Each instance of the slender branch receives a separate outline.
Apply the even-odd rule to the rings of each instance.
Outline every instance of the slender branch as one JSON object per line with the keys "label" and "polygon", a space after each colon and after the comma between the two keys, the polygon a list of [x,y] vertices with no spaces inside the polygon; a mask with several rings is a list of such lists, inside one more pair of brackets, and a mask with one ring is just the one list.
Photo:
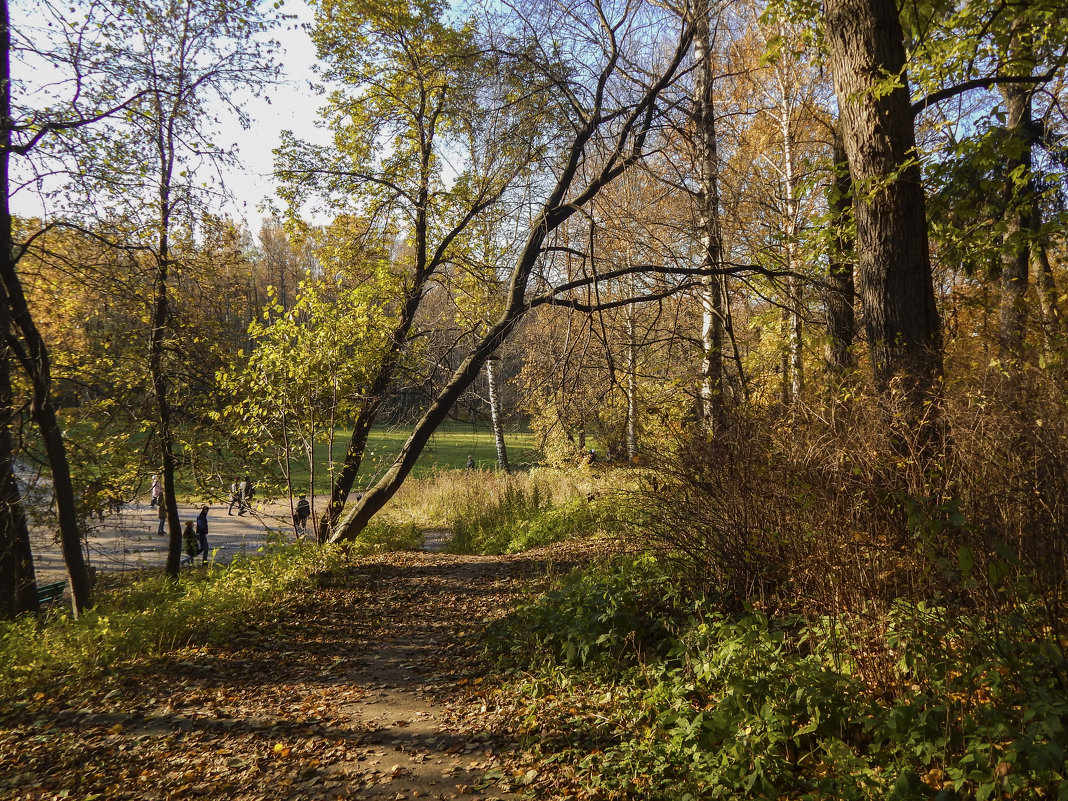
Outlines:
{"label": "slender branch", "polygon": [[1047,83],[1055,78],[1058,73],[1058,66],[1053,66],[1048,72],[1035,76],[1005,76],[999,75],[971,80],[933,92],[922,99],[912,104],[911,111],[914,117],[918,115],[932,105],[972,90],[981,88],[988,89],[998,85],[1029,84],[1037,85]]}

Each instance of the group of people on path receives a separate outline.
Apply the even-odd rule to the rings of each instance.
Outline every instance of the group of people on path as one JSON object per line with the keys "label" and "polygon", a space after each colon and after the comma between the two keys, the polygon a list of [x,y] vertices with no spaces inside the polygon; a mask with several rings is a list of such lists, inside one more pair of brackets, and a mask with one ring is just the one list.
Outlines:
{"label": "group of people on path", "polygon": [[[184,521],[183,540],[183,549],[191,564],[196,555],[203,555],[202,563],[206,563],[209,551],[208,542],[208,514],[210,507],[204,504],[195,520],[188,520]],[[162,485],[158,476],[153,474],[151,484],[151,507],[156,508],[159,523],[156,536],[164,536],[167,522],[167,510],[166,501],[163,496]]]}
{"label": "group of people on path", "polygon": [[202,555],[202,564],[206,564],[208,553],[208,544],[207,540],[208,530],[208,523],[207,518],[209,506],[203,505],[195,521],[186,519],[183,535],[184,550],[191,564],[196,555]]}
{"label": "group of people on path", "polygon": [[243,480],[239,482],[235,479],[231,484],[231,498],[228,511],[228,515],[232,515],[234,506],[238,506],[238,515],[243,516],[246,512],[250,510],[255,490],[255,486],[247,475]]}
{"label": "group of people on path", "polygon": [[[198,555],[202,555],[204,564],[207,560],[208,550],[207,538],[209,506],[203,505],[196,520],[185,520],[183,534],[183,549],[190,562]],[[252,508],[255,486],[247,475],[240,483],[235,479],[231,484],[231,497],[227,514],[233,516],[234,505],[238,507],[238,516],[242,516]],[[167,510],[162,485],[158,476],[153,475],[151,485],[151,507],[157,509],[159,524],[157,531],[157,536],[164,536],[167,522]],[[307,534],[311,509],[310,502],[305,494],[301,494],[296,504],[294,514],[294,524],[298,537]]]}

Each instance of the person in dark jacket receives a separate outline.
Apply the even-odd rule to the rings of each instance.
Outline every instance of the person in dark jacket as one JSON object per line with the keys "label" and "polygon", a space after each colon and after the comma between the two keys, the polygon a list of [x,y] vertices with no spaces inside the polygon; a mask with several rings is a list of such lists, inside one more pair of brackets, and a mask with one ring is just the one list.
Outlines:
{"label": "person in dark jacket", "polygon": [[298,535],[302,536],[306,533],[307,527],[307,522],[311,514],[310,504],[306,496],[301,494],[296,505],[294,517],[295,529]]}
{"label": "person in dark jacket", "polygon": [[191,565],[197,552],[197,538],[194,526],[194,520],[186,520],[183,535],[184,550]]}
{"label": "person in dark jacket", "polygon": [[199,552],[202,556],[202,564],[206,564],[208,552],[208,544],[207,540],[208,530],[208,523],[207,518],[209,507],[205,504],[201,509],[196,521],[196,532],[198,543]]}

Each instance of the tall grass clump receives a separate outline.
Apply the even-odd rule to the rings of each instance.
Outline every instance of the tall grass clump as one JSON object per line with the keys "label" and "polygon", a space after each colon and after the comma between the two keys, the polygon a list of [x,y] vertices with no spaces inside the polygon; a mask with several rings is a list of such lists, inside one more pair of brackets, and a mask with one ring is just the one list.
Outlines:
{"label": "tall grass clump", "polygon": [[486,470],[440,470],[423,477],[408,480],[376,519],[375,525],[391,527],[396,531],[438,529],[452,531],[451,551],[467,553],[496,553],[513,552],[563,539],[571,535],[595,530],[604,520],[605,498],[617,488],[618,475],[610,471],[581,467],[568,470],[539,468],[528,472],[508,473]]}
{"label": "tall grass clump", "polygon": [[206,571],[190,570],[176,582],[159,575],[140,578],[116,589],[101,593],[96,607],[75,620],[64,610],[55,610],[43,617],[25,615],[13,621],[0,622],[0,698],[45,685],[59,676],[64,680],[92,674],[122,660],[154,655],[191,644],[222,643],[243,621],[252,620],[313,585],[315,573],[339,564],[343,557],[338,549],[302,543],[268,545],[255,556],[239,556],[226,566],[212,564]]}
{"label": "tall grass clump", "polygon": [[572,480],[562,484],[560,470],[498,477],[492,484],[470,483],[462,494],[454,496],[450,505],[447,527],[454,533],[449,548],[452,552],[489,554],[512,553],[560,541],[572,536],[591,533],[603,522],[605,516],[595,492],[580,493],[581,486]]}

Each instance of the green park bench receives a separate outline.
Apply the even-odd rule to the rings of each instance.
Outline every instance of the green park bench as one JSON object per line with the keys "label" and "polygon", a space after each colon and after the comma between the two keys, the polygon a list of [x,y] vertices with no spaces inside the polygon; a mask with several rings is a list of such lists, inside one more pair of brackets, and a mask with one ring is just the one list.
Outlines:
{"label": "green park bench", "polygon": [[43,604],[53,602],[62,598],[66,584],[66,580],[61,580],[55,582],[37,585],[37,597],[39,604]]}

